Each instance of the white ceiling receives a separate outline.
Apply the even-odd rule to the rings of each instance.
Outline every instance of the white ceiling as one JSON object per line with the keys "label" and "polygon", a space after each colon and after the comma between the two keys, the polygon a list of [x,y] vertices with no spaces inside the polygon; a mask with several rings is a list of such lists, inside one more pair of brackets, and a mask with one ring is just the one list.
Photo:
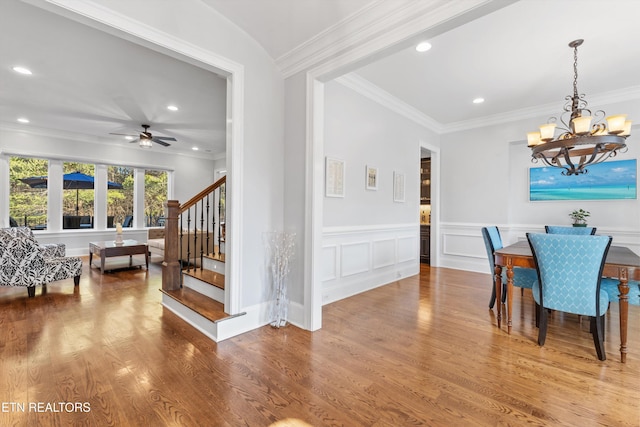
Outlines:
{"label": "white ceiling", "polygon": [[[210,72],[76,22],[15,0],[1,0],[0,6],[0,123],[15,127],[17,117],[27,117],[31,122],[23,128],[50,129],[64,133],[68,132],[89,136],[88,141],[99,140],[103,143],[130,144],[124,137],[108,135],[113,132],[136,134],[143,124],[149,124],[152,135],[174,137],[178,139],[168,149],[155,144],[151,150],[164,150],[174,153],[193,153],[192,147],[197,146],[206,155],[224,154],[226,141],[226,80]],[[34,73],[30,76],[19,75],[11,69],[16,65],[26,66]],[[177,112],[166,110],[169,103],[180,107]]]}
{"label": "white ceiling", "polygon": [[[521,0],[429,40],[433,47],[428,52],[419,53],[412,48],[402,50],[357,71],[358,75],[413,107],[443,126],[493,117],[515,116],[541,108],[546,115],[551,104],[551,111],[561,113],[565,96],[572,94],[573,74],[573,50],[567,44],[576,39],[585,39],[584,43],[578,50],[578,92],[586,94],[590,107],[597,107],[595,94],[601,98],[640,97],[640,0]],[[485,98],[482,104],[471,103],[475,97]]]}
{"label": "white ceiling", "polygon": [[[579,50],[579,91],[587,94],[590,106],[598,107],[596,101],[613,96],[640,99],[640,0],[520,0],[481,18],[430,39],[433,49],[420,55],[412,48],[402,49],[356,71],[356,76],[365,79],[445,127],[544,108],[559,111],[571,90],[573,54],[567,43],[574,39],[584,37],[585,43]],[[225,106],[225,80],[209,72],[16,0],[0,0],[0,124],[15,127],[19,115],[31,119],[29,126],[88,135],[111,144],[130,144],[109,132],[136,132],[144,122],[155,136],[174,136],[179,140],[167,149],[156,145],[151,149],[190,154],[192,146],[199,146],[202,154],[217,155],[224,152]],[[258,41],[275,61],[314,38],[332,31],[346,31],[340,23],[379,2],[363,0],[200,0],[225,15]],[[15,65],[26,65],[35,72],[32,76],[21,76],[10,70]],[[471,99],[484,96],[485,104],[473,105]],[[175,104],[181,109],[174,113],[165,109],[168,104]]]}

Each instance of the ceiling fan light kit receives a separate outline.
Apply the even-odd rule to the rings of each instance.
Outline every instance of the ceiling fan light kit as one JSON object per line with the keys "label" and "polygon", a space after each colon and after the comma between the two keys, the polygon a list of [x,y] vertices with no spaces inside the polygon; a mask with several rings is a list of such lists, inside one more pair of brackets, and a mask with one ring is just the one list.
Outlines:
{"label": "ceiling fan light kit", "polygon": [[152,141],[151,139],[141,135],[140,139],[139,140],[139,146],[143,148],[151,148],[152,146]]}
{"label": "ceiling fan light kit", "polygon": [[134,135],[130,135],[117,133],[109,133],[112,135],[121,135],[127,137],[130,141],[132,143],[138,142],[140,147],[145,148],[151,148],[153,142],[166,147],[172,145],[165,141],[177,141],[176,138],[170,137],[163,137],[153,136],[149,131],[150,125],[146,124],[142,124],[141,127],[145,130],[139,132],[138,139],[133,138]]}
{"label": "ceiling fan light kit", "polygon": [[[560,127],[556,117],[551,117],[546,124],[540,126],[539,131],[531,132],[527,134],[528,147],[532,149],[532,163],[540,160],[546,165],[563,169],[562,174],[567,176],[588,173],[587,166],[600,163],[620,152],[626,151],[626,139],[630,134],[632,121],[626,120],[627,114],[610,116],[606,117],[605,111],[599,110],[593,112],[587,108],[588,104],[584,94],[578,94],[577,87],[577,49],[583,42],[582,38],[569,43],[569,47],[574,48],[574,68],[573,95],[565,97],[567,101],[560,116]],[[556,129],[560,130],[559,136],[555,137]]]}

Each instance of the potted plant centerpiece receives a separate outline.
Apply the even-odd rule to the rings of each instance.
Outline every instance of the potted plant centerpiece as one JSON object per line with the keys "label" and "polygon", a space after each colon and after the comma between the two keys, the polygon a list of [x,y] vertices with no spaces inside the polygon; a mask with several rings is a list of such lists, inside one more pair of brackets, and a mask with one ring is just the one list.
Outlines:
{"label": "potted plant centerpiece", "polygon": [[572,211],[569,215],[574,221],[573,226],[576,227],[586,227],[587,225],[586,218],[590,216],[590,212],[586,211],[582,209]]}

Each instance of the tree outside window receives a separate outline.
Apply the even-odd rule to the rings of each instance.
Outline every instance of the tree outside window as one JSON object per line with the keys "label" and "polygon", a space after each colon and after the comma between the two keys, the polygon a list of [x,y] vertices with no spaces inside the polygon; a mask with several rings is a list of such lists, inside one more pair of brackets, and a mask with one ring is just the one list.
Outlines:
{"label": "tree outside window", "polygon": [[154,170],[145,170],[145,226],[149,227],[154,226],[160,226],[164,225],[164,205],[167,200],[168,186],[168,175],[166,171]]}
{"label": "tree outside window", "polygon": [[10,175],[10,189],[9,204],[10,226],[26,226],[36,229],[47,229],[47,210],[48,188],[33,188],[19,180],[25,178],[39,176],[47,176],[48,172],[48,160],[42,159],[23,157],[10,157],[9,161]]}

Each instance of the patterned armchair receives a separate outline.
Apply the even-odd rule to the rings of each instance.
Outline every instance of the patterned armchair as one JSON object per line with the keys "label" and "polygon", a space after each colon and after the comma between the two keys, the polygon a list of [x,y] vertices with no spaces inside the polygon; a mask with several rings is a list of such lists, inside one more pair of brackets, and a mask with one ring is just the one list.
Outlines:
{"label": "patterned armchair", "polygon": [[612,240],[610,236],[536,234],[526,233],[535,261],[539,279],[534,283],[532,291],[536,306],[536,323],[539,328],[538,341],[539,346],[544,346],[547,329],[547,310],[554,310],[591,317],[591,331],[599,360],[606,360],[604,345],[605,316],[609,305],[609,297],[606,291],[601,288],[602,274],[605,261]]}
{"label": "patterned armchair", "polygon": [[11,227],[0,229],[0,234],[7,234],[13,237],[21,236],[29,239],[36,243],[45,258],[62,257],[66,256],[66,245],[63,243],[39,244],[38,243],[32,231],[29,227]]}
{"label": "patterned armchair", "polygon": [[[503,246],[499,230],[496,226],[482,228],[482,233],[489,261],[491,272],[493,279],[492,294],[490,299],[489,308],[493,308],[496,299],[495,282],[495,273],[494,252],[499,249],[503,249]],[[514,272],[513,281],[513,285],[521,288],[522,295],[524,288],[530,289],[537,278],[537,274],[535,269],[519,267],[514,267],[513,272]],[[506,298],[506,286],[507,280],[506,273],[506,269],[503,269],[502,276],[503,289],[502,294],[502,303],[504,303]]]}
{"label": "patterned armchair", "polygon": [[82,268],[82,260],[78,257],[48,256],[53,253],[57,254],[61,247],[54,250],[53,246],[41,247],[31,236],[25,236],[22,232],[13,230],[8,232],[3,228],[0,232],[0,286],[22,286],[27,287],[29,297],[35,297],[35,286],[41,285],[45,287],[48,283],[73,277],[75,286],[78,286]]}

